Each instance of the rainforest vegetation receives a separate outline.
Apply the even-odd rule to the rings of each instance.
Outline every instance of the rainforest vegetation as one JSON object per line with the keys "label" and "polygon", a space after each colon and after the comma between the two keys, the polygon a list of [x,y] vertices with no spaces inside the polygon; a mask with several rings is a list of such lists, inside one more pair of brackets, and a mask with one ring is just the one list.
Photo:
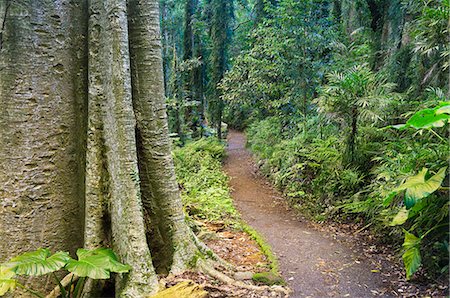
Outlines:
{"label": "rainforest vegetation", "polygon": [[247,131],[249,147],[260,160],[261,169],[285,195],[292,207],[320,222],[333,220],[355,222],[370,230],[386,243],[394,243],[403,257],[407,277],[411,279],[421,266],[432,276],[448,274],[449,198],[448,170],[449,152],[448,130],[449,106],[449,26],[450,2],[446,0],[386,1],[263,0],[247,1],[178,1],[162,0],[161,14],[166,92],[171,129],[178,144],[203,136],[214,135],[222,139],[224,123],[230,128]]}
{"label": "rainforest vegetation", "polygon": [[[220,292],[221,297],[288,297],[290,284],[302,273],[285,270],[263,235],[245,222],[231,186],[232,176],[226,172],[227,152],[241,150],[253,155],[235,155],[235,164],[249,171],[240,177],[255,182],[252,200],[263,194],[274,201],[273,185],[291,210],[277,211],[281,222],[304,221],[322,227],[352,225],[358,234],[362,231],[401,262],[403,284],[420,284],[427,288],[416,295],[448,294],[449,238],[450,0],[103,0],[0,0],[0,297],[182,297],[183,290],[202,298]],[[405,288],[365,289],[334,291],[340,282],[323,288],[328,296],[401,295]],[[359,264],[368,280],[397,278],[394,274],[367,267],[351,254],[352,265]],[[234,134],[248,143],[237,149],[226,136]],[[325,256],[315,266],[336,266]],[[319,276],[346,268],[337,268],[318,270]],[[333,250],[324,244],[320,251],[325,255]],[[323,233],[316,227],[303,234]],[[304,297],[310,285],[301,285]],[[348,276],[358,278],[359,270]]]}

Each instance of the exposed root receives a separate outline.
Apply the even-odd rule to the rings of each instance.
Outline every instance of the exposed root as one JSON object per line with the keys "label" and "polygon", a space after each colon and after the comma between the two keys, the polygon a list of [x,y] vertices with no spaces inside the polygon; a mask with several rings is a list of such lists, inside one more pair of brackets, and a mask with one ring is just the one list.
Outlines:
{"label": "exposed root", "polygon": [[[66,287],[71,283],[75,282],[80,278],[72,273],[71,273],[67,275],[61,280],[61,284],[64,288]],[[48,298],[56,298],[60,296],[61,294],[61,290],[59,286],[57,286],[45,297]]]}
{"label": "exposed root", "polygon": [[214,268],[214,265],[208,262],[200,259],[197,263],[197,266],[200,271],[226,284],[235,286],[237,287],[254,291],[265,291],[269,290],[275,292],[289,296],[290,290],[284,287],[280,286],[259,286],[247,284],[241,281],[236,280],[221,272]]}
{"label": "exposed root", "polygon": [[235,266],[221,258],[214,252],[205,244],[201,241],[200,241],[196,235],[193,236],[195,244],[200,252],[201,253],[206,256],[207,256],[216,263],[216,264],[221,266],[230,271],[236,271]]}

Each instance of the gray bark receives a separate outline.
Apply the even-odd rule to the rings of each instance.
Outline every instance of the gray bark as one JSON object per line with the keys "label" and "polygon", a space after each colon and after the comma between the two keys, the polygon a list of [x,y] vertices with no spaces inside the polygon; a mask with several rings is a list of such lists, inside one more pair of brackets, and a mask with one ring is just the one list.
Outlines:
{"label": "gray bark", "polygon": [[[86,179],[86,222],[85,241],[86,245],[95,247],[108,240],[109,229],[112,246],[123,262],[131,265],[133,269],[127,279],[118,284],[117,290],[120,297],[143,297],[154,289],[157,282],[152,263],[150,253],[145,236],[136,147],[135,130],[136,124],[132,104],[126,3],[120,0],[92,0],[90,4],[89,34],[89,116]],[[104,218],[109,215],[111,226],[105,226]]]}
{"label": "gray bark", "polygon": [[[145,297],[157,290],[156,266],[159,273],[178,272],[183,271],[198,252],[193,233],[186,224],[173,166],[164,101],[164,85],[160,42],[158,1],[126,0],[91,0],[79,1],[57,0],[0,0],[0,203],[0,262],[20,253],[42,247],[73,252],[83,245],[88,248],[111,246],[123,262],[133,266],[132,273],[116,278],[116,296],[121,297]],[[87,297],[95,296],[94,291],[100,284],[89,283]]]}
{"label": "gray bark", "polygon": [[170,271],[174,273],[185,269],[187,264],[195,254],[196,250],[192,240],[193,235],[185,222],[178,186],[176,180],[171,152],[168,126],[165,106],[163,101],[164,95],[164,84],[162,64],[158,5],[156,1],[150,1],[130,0],[129,5],[129,21],[132,80],[133,90],[133,101],[137,124],[136,133],[139,145],[138,150],[143,199],[149,222],[148,228],[150,244],[155,257],[154,261],[157,268],[164,272]]}
{"label": "gray bark", "polygon": [[72,252],[83,243],[83,223],[84,153],[82,149],[85,145],[84,134],[85,126],[83,122],[86,111],[87,81],[86,37],[87,29],[86,25],[87,6],[84,2],[20,0],[10,1],[0,0],[0,32],[1,36],[0,61],[0,262],[20,253],[41,247]]}

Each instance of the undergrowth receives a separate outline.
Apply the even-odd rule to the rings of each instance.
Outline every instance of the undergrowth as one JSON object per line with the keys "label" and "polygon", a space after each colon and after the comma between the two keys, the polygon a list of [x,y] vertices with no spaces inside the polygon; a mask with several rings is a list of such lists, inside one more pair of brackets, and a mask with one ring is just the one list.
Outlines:
{"label": "undergrowth", "polygon": [[222,170],[222,161],[225,156],[225,145],[214,138],[202,138],[202,139],[188,143],[183,147],[179,147],[173,150],[177,179],[181,187],[183,203],[189,218],[211,222],[220,222],[234,229],[246,232],[260,247],[261,251],[267,258],[271,272],[278,275],[279,268],[277,260],[270,247],[259,233],[244,222],[241,218],[233,203],[230,193],[229,178]]}
{"label": "undergrowth", "polygon": [[[425,276],[433,278],[447,274],[449,249],[448,240],[448,177],[444,179],[449,158],[448,142],[443,139],[439,140],[432,132],[398,131],[394,129],[369,126],[362,126],[357,139],[357,157],[354,163],[345,163],[344,156],[346,149],[345,138],[335,131],[334,125],[329,124],[321,127],[317,125],[317,116],[311,116],[307,123],[307,127],[285,129],[286,122],[278,117],[273,117],[254,123],[247,129],[248,145],[259,159],[262,172],[270,178],[275,186],[282,191],[292,206],[303,214],[319,222],[329,220],[359,223],[364,228],[370,228],[380,241],[394,244],[403,255],[408,280],[421,265],[426,269]],[[447,132],[444,128],[435,128],[436,132],[445,136]],[[408,201],[408,193],[415,198],[413,203],[403,203]],[[431,185],[432,179],[436,180],[436,187]],[[410,187],[405,194],[406,185]]]}

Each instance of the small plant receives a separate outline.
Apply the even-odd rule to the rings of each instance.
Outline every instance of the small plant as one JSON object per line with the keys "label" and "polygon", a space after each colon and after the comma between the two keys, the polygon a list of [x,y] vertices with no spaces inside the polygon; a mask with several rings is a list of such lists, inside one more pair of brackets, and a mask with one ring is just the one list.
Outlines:
{"label": "small plant", "polygon": [[[58,252],[52,255],[49,249],[42,248],[32,252],[28,252],[13,258],[4,264],[0,264],[0,296],[4,295],[8,292],[20,288],[28,292],[37,297],[43,298],[44,295],[18,282],[17,277],[22,276],[42,276],[48,274],[52,274],[57,283],[61,293],[60,297],[65,298],[76,298],[81,297],[86,278],[99,279],[110,279],[110,272],[121,273],[125,273],[130,271],[131,267],[123,264],[119,262],[117,257],[111,249],[101,248],[92,250],[80,249],[77,250],[78,260],[72,259],[67,252]],[[63,269],[70,272],[67,285],[57,277],[56,272]]]}

